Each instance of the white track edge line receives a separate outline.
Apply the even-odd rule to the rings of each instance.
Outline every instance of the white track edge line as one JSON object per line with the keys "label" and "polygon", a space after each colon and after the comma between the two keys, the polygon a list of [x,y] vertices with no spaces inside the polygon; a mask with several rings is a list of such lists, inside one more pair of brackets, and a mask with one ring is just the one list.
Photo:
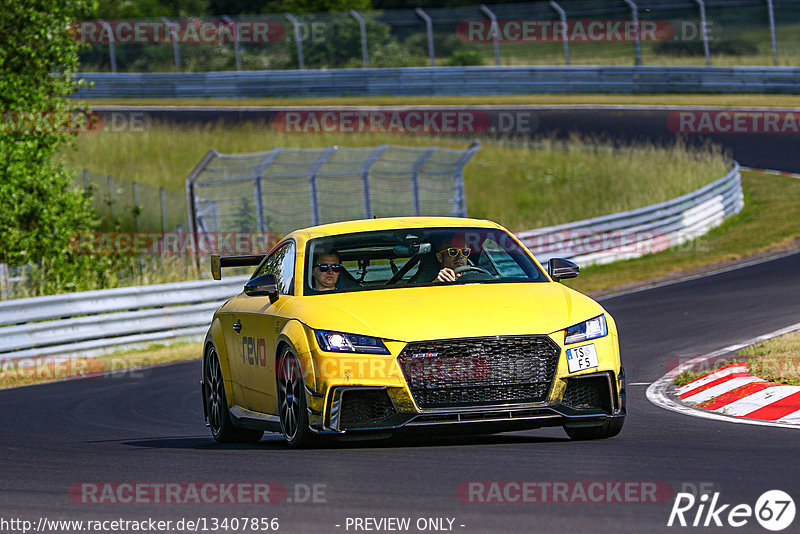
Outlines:
{"label": "white track edge line", "polygon": [[745,342],[733,345],[687,361],[673,369],[649,386],[646,391],[647,399],[653,404],[664,409],[691,416],[708,419],[760,426],[767,426],[800,429],[800,423],[781,423],[720,414],[701,409],[688,406],[673,400],[665,393],[667,389],[677,375],[683,370],[705,361],[775,337],[800,330],[800,322],[789,326],[751,339]]}

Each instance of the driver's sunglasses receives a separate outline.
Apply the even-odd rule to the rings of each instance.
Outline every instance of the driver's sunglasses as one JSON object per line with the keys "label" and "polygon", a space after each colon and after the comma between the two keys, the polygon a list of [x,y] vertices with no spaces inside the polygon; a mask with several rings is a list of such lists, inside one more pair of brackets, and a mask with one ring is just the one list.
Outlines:
{"label": "driver's sunglasses", "polygon": [[470,255],[471,249],[469,248],[448,248],[443,250],[439,252],[446,252],[451,257],[455,257],[460,254],[462,256],[466,258]]}
{"label": "driver's sunglasses", "polygon": [[324,263],[319,264],[315,264],[314,267],[319,268],[320,272],[326,273],[330,268],[332,271],[337,273],[341,271],[342,267],[341,263],[332,264]]}

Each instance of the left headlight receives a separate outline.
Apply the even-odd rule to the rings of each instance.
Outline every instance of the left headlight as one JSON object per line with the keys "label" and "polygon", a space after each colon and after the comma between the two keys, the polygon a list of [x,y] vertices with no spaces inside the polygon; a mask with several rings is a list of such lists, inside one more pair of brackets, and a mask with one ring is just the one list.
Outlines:
{"label": "left headlight", "polygon": [[565,336],[565,345],[577,343],[593,339],[602,337],[608,334],[606,319],[604,315],[601,315],[567,328]]}
{"label": "left headlight", "polygon": [[316,339],[321,349],[325,351],[332,352],[366,353],[375,354],[391,354],[380,338],[338,332],[315,330]]}

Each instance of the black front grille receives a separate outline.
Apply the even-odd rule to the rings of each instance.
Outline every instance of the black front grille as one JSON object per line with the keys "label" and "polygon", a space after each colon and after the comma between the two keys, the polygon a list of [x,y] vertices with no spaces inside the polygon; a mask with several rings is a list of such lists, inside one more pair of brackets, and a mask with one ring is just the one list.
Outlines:
{"label": "black front grille", "polygon": [[546,399],[556,371],[560,349],[551,339],[545,336],[514,336],[508,337],[474,338],[430,341],[409,343],[398,356],[398,361],[415,400],[420,408],[438,408],[540,402]]}
{"label": "black front grille", "polygon": [[608,379],[604,376],[596,376],[598,377],[576,378],[567,379],[567,385],[562,399],[562,403],[575,409],[582,410],[602,410],[608,413],[611,413],[611,396]]}
{"label": "black front grille", "polygon": [[391,401],[388,394],[385,390],[347,390],[342,393],[340,420],[340,426],[344,428],[355,424],[377,422],[397,413]]}

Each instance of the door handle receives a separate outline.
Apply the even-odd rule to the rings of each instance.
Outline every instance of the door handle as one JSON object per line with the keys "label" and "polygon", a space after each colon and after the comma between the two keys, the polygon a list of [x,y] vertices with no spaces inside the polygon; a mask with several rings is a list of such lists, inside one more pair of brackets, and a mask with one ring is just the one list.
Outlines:
{"label": "door handle", "polygon": [[239,333],[240,332],[242,327],[241,322],[237,321],[233,324],[233,330],[237,333]]}

